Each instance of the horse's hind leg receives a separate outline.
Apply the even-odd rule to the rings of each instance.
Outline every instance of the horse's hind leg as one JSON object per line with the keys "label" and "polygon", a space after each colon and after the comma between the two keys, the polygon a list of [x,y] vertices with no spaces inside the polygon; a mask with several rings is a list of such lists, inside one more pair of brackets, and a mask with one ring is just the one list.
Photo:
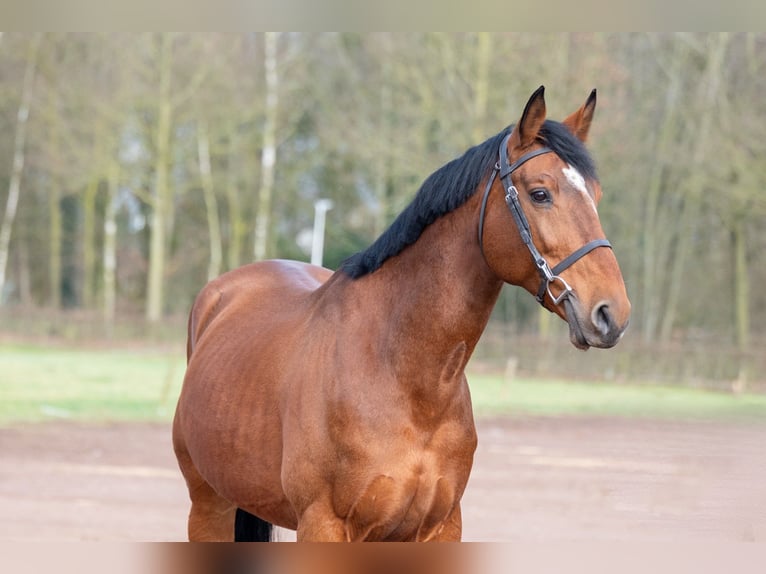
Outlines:
{"label": "horse's hind leg", "polygon": [[234,526],[236,507],[227,500],[219,496],[213,489],[200,475],[184,448],[176,442],[175,449],[181,471],[186,481],[191,501],[191,507],[188,522],[188,537],[190,541],[226,541],[230,542],[234,540]]}

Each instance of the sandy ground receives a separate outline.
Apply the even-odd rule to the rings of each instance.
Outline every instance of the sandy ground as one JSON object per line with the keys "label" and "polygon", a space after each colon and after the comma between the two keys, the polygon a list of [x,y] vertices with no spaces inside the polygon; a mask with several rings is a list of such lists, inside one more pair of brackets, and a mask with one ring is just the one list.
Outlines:
{"label": "sandy ground", "polygon": [[[717,541],[766,541],[766,425],[602,419],[487,419],[479,422],[479,444],[474,469],[463,500],[464,539],[472,541]],[[183,541],[188,504],[185,486],[175,464],[167,425],[123,424],[100,426],[52,424],[0,429],[0,540]],[[294,533],[283,530],[279,538],[289,541]]]}

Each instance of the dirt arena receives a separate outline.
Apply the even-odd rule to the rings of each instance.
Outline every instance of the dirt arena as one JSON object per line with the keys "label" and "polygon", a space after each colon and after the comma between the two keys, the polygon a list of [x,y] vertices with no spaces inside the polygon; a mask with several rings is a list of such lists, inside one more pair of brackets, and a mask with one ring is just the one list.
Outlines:
{"label": "dirt arena", "polygon": [[[566,540],[691,541],[766,541],[766,425],[602,419],[552,419],[520,418],[479,421],[479,445],[474,468],[463,502],[465,541],[557,541]],[[0,429],[0,540],[43,540],[176,541],[185,538],[185,519],[188,508],[186,489],[174,461],[167,425],[125,424],[102,426],[53,424]],[[291,531],[279,531],[280,540],[295,538]]]}

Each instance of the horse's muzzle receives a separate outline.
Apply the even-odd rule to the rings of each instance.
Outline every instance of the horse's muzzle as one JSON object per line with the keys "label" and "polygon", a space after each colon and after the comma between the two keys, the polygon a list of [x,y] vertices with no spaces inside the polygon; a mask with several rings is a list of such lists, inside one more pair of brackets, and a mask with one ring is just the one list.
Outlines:
{"label": "horse's muzzle", "polygon": [[628,320],[621,324],[617,321],[610,308],[609,302],[603,301],[594,305],[589,314],[583,312],[582,306],[576,298],[566,298],[563,302],[570,331],[570,339],[573,345],[579,349],[586,350],[590,347],[605,348],[611,348],[619,342],[628,325]]}

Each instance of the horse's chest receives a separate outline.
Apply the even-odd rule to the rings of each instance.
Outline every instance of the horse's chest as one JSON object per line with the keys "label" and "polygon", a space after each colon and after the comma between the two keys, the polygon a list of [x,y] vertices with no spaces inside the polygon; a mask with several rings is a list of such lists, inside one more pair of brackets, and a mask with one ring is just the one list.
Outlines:
{"label": "horse's chest", "polygon": [[426,540],[438,534],[441,526],[455,507],[462,488],[458,488],[458,477],[447,476],[426,472],[420,471],[396,472],[374,476],[357,493],[345,519],[347,535],[350,540]]}

